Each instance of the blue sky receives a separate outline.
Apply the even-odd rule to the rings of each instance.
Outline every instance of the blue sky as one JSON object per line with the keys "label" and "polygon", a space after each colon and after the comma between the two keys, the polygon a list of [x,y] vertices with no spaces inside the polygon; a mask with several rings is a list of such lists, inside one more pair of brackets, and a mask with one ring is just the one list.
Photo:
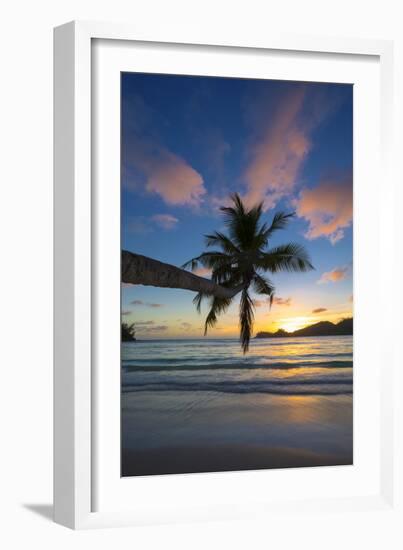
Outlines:
{"label": "blue sky", "polygon": [[[276,300],[271,310],[261,297],[256,300],[256,330],[294,329],[321,320],[336,321],[352,313],[352,123],[353,87],[348,85],[128,73],[122,73],[122,248],[179,266],[205,249],[203,236],[211,231],[224,229],[218,206],[228,203],[230,193],[238,192],[249,206],[263,200],[265,207],[264,220],[270,220],[276,210],[295,211],[296,216],[287,229],[276,234],[272,245],[293,241],[306,245],[316,270],[303,274],[279,274],[271,277],[276,287]],[[192,303],[193,294],[188,291],[124,285],[122,291],[123,320],[136,323],[139,338],[202,337],[204,317],[197,314]],[[213,337],[237,337],[237,301],[209,335]]]}

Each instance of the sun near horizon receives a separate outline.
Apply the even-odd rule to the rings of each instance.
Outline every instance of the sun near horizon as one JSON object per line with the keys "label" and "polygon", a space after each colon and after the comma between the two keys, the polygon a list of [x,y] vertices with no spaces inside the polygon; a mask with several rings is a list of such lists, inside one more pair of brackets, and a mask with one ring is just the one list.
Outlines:
{"label": "sun near horizon", "polygon": [[[145,292],[151,296],[147,300],[135,299],[131,301],[132,309],[122,311],[122,318],[124,322],[135,324],[137,335],[139,339],[204,339],[204,330],[205,308],[198,314],[194,309],[191,298],[192,294],[187,291],[180,291],[183,295],[188,297],[189,307],[183,309],[165,302],[162,297],[169,294],[170,290],[160,289],[157,297],[153,291],[152,287],[135,286],[131,292],[140,297]],[[288,332],[292,332],[320,322],[326,321],[336,324],[344,319],[353,317],[352,302],[351,295],[346,295],[344,301],[337,303],[335,299],[325,307],[319,307],[309,306],[304,303],[297,303],[292,297],[284,298],[277,297],[271,308],[267,301],[255,300],[255,311],[254,336],[259,332],[275,332],[280,329]],[[209,330],[207,337],[212,338],[238,338],[239,334],[238,315],[239,302],[235,302],[225,314],[220,317],[217,326]]]}

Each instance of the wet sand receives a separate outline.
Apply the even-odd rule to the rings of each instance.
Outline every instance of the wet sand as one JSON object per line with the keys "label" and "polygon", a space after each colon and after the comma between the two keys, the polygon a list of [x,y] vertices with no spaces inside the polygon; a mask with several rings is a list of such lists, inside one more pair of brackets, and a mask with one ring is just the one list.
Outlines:
{"label": "wet sand", "polygon": [[226,395],[215,392],[198,394],[175,392],[158,395],[146,392],[140,395],[128,393],[122,395],[122,476],[136,476],[187,473],[343,465],[352,464],[352,396],[282,396],[258,394],[252,395]]}
{"label": "wet sand", "polygon": [[143,450],[124,450],[122,457],[122,476],[136,476],[188,473],[253,470],[283,468],[345,465],[352,464],[352,455],[339,456],[320,454],[299,449],[275,448],[253,445],[222,445],[211,447],[171,447]]}

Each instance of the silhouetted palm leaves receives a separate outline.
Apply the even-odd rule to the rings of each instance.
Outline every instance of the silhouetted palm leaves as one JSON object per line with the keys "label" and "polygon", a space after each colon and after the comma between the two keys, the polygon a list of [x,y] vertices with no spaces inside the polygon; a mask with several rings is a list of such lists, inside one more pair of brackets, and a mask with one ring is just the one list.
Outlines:
{"label": "silhouetted palm leaves", "polygon": [[135,335],[135,327],[134,323],[129,324],[124,322],[121,325],[121,341],[124,342],[134,341],[136,340]]}
{"label": "silhouetted palm leaves", "polygon": [[[272,248],[268,248],[269,241],[274,232],[285,228],[290,220],[294,217],[294,213],[277,212],[274,216],[271,224],[262,223],[263,202],[249,209],[244,205],[239,195],[235,193],[232,197],[232,206],[219,208],[223,214],[228,234],[217,231],[205,236],[207,249],[214,248],[187,262],[183,267],[194,270],[201,266],[212,270],[211,279],[218,284],[241,293],[239,318],[240,322],[240,341],[244,353],[248,352],[254,319],[254,304],[249,292],[251,286],[255,294],[266,295],[271,305],[275,290],[273,283],[265,276],[265,272],[276,273],[281,271],[296,272],[303,272],[313,269],[309,256],[304,247],[296,243],[290,243]],[[193,300],[199,312],[203,298],[209,300],[210,309],[205,322],[205,333],[217,323],[218,316],[226,311],[234,298],[219,298],[199,292]]]}

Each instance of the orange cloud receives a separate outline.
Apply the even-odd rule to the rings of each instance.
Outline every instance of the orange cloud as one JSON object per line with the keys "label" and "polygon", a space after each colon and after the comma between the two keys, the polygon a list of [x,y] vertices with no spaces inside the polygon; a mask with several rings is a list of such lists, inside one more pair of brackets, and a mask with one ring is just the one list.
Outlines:
{"label": "orange cloud", "polygon": [[348,269],[348,267],[343,267],[338,268],[335,268],[332,270],[328,272],[324,272],[318,281],[319,285],[320,284],[331,282],[338,282],[345,279],[347,275]]}
{"label": "orange cloud", "polygon": [[317,313],[321,313],[327,311],[327,308],[320,307],[315,309],[314,310],[313,308],[312,313],[316,314]]}
{"label": "orange cloud", "polygon": [[334,244],[344,237],[344,229],[351,225],[353,213],[352,190],[351,174],[339,182],[331,181],[326,181],[316,188],[303,190],[295,202],[297,215],[310,223],[307,231],[304,236],[309,239],[314,239],[322,236],[326,237]]}
{"label": "orange cloud", "polygon": [[293,189],[301,166],[311,147],[309,136],[310,128],[304,126],[300,119],[305,96],[305,87],[299,87],[283,99],[273,119],[270,123],[262,138],[252,149],[252,159],[245,175],[247,186],[247,191],[244,198],[249,205],[264,201],[266,209],[273,207],[281,197],[290,193]]}

